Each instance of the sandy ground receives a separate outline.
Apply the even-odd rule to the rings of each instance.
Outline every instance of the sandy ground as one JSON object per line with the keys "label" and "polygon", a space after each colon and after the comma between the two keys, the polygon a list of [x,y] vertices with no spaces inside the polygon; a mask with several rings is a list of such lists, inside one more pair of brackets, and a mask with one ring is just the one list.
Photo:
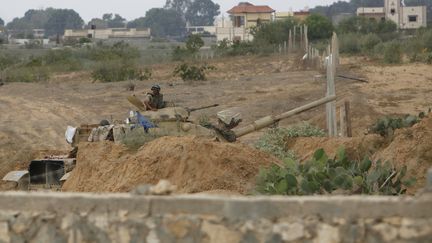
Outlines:
{"label": "sandy ground", "polygon": [[[132,93],[142,97],[154,82],[162,85],[165,98],[175,102],[180,106],[193,107],[217,103],[222,106],[193,114],[193,120],[204,114],[214,121],[216,112],[228,108],[237,107],[242,111],[244,125],[264,116],[283,112],[323,97],[325,93],[325,80],[313,78],[320,73],[312,70],[299,70],[290,58],[276,56],[272,57],[247,57],[216,60],[209,62],[218,68],[211,73],[207,81],[191,84],[182,82],[177,78],[172,77],[173,64],[153,65],[153,80],[137,82],[135,92],[126,91],[127,82],[109,83],[92,82],[87,73],[74,73],[55,76],[49,83],[11,83],[0,87],[0,177],[10,170],[24,165],[16,162],[24,162],[39,155],[41,150],[67,151],[71,147],[65,142],[64,132],[67,125],[77,126],[83,123],[97,123],[103,119],[122,120],[126,118],[129,110],[133,108],[125,98]],[[371,123],[384,114],[397,114],[416,113],[432,107],[432,66],[422,64],[411,64],[392,66],[382,66],[359,59],[342,59],[341,73],[368,79],[369,84],[345,79],[338,79],[336,83],[338,102],[348,99],[352,102],[354,135],[361,135]],[[284,126],[305,120],[324,128],[324,107],[320,107],[279,123]],[[261,133],[255,133],[240,139],[246,143],[253,143]]]}

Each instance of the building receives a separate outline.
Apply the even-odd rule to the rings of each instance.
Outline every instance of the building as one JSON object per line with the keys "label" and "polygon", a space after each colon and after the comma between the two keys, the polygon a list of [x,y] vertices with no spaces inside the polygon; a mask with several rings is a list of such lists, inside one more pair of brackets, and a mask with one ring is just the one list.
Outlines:
{"label": "building", "polygon": [[33,29],[32,32],[33,30],[33,34],[34,38],[39,39],[43,39],[45,36],[45,29]]}
{"label": "building", "polygon": [[109,29],[81,29],[75,30],[69,29],[65,30],[64,39],[68,39],[91,38],[104,40],[109,39],[119,39],[128,38],[132,39],[137,38],[150,38],[151,34],[151,30],[149,28],[139,29],[131,28],[133,29],[121,28],[113,28]]}
{"label": "building", "polygon": [[370,8],[362,7],[357,9],[357,15],[372,19],[381,20],[390,20],[396,23],[399,29],[416,29],[427,26],[427,6],[404,6],[403,1],[399,0],[384,0],[384,6],[377,8]]}
{"label": "building", "polygon": [[307,17],[310,16],[310,12],[307,10],[303,11],[298,11],[280,12],[276,12],[275,15],[275,20],[284,20],[284,19],[292,17],[301,22],[305,20],[306,20]]}
{"label": "building", "polygon": [[257,6],[252,4],[248,2],[240,2],[239,4],[228,11],[228,13],[230,16],[230,25],[221,27],[217,26],[216,31],[217,40],[220,41],[226,39],[230,41],[250,41],[254,38],[250,33],[250,29],[261,24],[271,22],[274,18],[274,14],[275,10],[266,5],[261,6]]}
{"label": "building", "polygon": [[186,29],[187,33],[192,34],[209,35],[216,35],[216,26],[187,26]]}

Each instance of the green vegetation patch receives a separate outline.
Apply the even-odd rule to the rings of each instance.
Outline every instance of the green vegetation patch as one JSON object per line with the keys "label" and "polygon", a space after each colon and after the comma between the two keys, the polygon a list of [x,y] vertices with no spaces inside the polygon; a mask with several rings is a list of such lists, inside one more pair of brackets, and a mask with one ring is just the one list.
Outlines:
{"label": "green vegetation patch", "polygon": [[351,161],[346,157],[344,148],[339,148],[336,158],[329,158],[323,149],[317,150],[311,159],[303,163],[290,159],[284,160],[285,167],[274,166],[260,171],[255,188],[259,194],[274,195],[303,195],[328,194],[336,192],[346,194],[365,194],[388,195],[399,195],[405,193],[407,187],[412,186],[415,182],[415,178],[406,178],[407,167],[405,166],[399,170],[395,168],[388,162],[384,163],[380,161],[373,162],[366,158],[362,161]]}

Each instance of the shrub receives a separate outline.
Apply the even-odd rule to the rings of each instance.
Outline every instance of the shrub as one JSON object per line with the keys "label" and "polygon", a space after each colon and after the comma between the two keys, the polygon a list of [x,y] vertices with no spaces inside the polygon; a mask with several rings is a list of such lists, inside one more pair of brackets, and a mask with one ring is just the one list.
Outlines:
{"label": "shrub", "polygon": [[361,50],[366,53],[368,53],[373,52],[376,45],[378,45],[381,41],[381,40],[378,35],[374,34],[367,34],[361,38]]}
{"label": "shrub", "polygon": [[21,66],[23,67],[19,67],[11,69],[6,70],[3,74],[3,80],[6,82],[36,82],[45,81],[49,80],[50,74],[49,70],[45,67],[29,67]]}
{"label": "shrub", "polygon": [[311,159],[301,164],[291,159],[285,160],[285,166],[282,168],[278,166],[273,166],[270,168],[261,170],[258,177],[256,185],[256,191],[261,194],[296,195],[307,195],[332,193],[336,190],[341,190],[348,194],[366,194],[397,195],[404,194],[407,188],[416,182],[413,178],[409,179],[405,178],[407,167],[405,166],[398,171],[388,162],[382,163],[380,160],[375,163],[368,159],[361,161],[351,161],[346,157],[344,148],[339,148],[337,157],[333,159],[328,158],[324,150],[320,149],[316,151]]}
{"label": "shrub", "polygon": [[118,59],[125,60],[131,60],[139,58],[140,56],[139,50],[122,41],[116,43],[112,45],[108,45],[101,42],[98,42],[96,46],[92,47],[88,47],[87,51],[84,54],[84,58],[86,58],[95,61],[105,61],[120,60]]}
{"label": "shrub", "polygon": [[274,128],[269,130],[260,138],[256,144],[256,148],[260,149],[273,155],[283,160],[290,159],[294,159],[295,157],[294,153],[286,148],[286,139],[296,137],[321,137],[325,136],[325,132],[322,130],[311,125],[307,123],[303,123],[289,128]]}
{"label": "shrub", "polygon": [[14,65],[20,62],[20,61],[17,56],[13,55],[6,54],[0,53],[0,71],[5,70],[5,69]]}
{"label": "shrub", "polygon": [[251,32],[254,37],[254,42],[259,43],[271,44],[271,45],[283,43],[289,39],[289,29],[293,30],[298,23],[296,19],[292,18],[287,19],[282,21],[276,21],[262,24],[258,26],[251,29]]}
{"label": "shrub", "polygon": [[361,49],[360,48],[360,34],[350,33],[348,34],[342,35],[340,38],[340,52],[344,53],[353,54],[359,53]]}
{"label": "shrub", "polygon": [[326,39],[330,38],[334,29],[334,28],[331,21],[326,17],[318,14],[312,14],[306,18],[305,23],[308,27],[308,36],[311,40]]}
{"label": "shrub", "polygon": [[199,66],[191,65],[184,63],[183,64],[177,65],[173,73],[174,76],[179,76],[181,77],[183,81],[202,81],[206,80],[206,71],[211,70],[215,70],[215,66],[209,66],[206,64]]}
{"label": "shrub", "polygon": [[419,122],[421,118],[422,114],[419,114],[419,117],[411,115],[407,115],[403,118],[399,117],[392,117],[388,116],[378,119],[376,123],[372,125],[369,129],[370,132],[374,133],[379,134],[382,136],[388,136],[393,135],[394,131],[398,129],[406,127],[410,127]]}
{"label": "shrub", "polygon": [[103,62],[97,66],[95,70],[91,74],[94,81],[98,80],[104,82],[113,82],[131,80],[148,80],[151,76],[151,70],[147,69],[143,70],[137,68],[136,65],[130,63],[116,62]]}
{"label": "shrub", "polygon": [[187,40],[186,43],[186,49],[192,53],[198,52],[200,48],[204,46],[204,42],[201,37],[200,35],[190,35]]}
{"label": "shrub", "polygon": [[204,46],[204,42],[201,37],[200,35],[190,35],[187,40],[186,43],[186,47],[182,47],[178,46],[173,50],[172,55],[172,59],[175,61],[182,61],[186,59],[188,59],[194,56],[194,54],[198,52],[200,48]]}
{"label": "shrub", "polygon": [[186,59],[190,58],[194,55],[188,49],[178,46],[173,50],[172,55],[172,60],[175,61],[182,61]]}
{"label": "shrub", "polygon": [[384,62],[387,63],[394,64],[401,63],[402,58],[402,54],[401,47],[400,43],[393,41],[394,42],[387,43],[385,44],[384,49]]}

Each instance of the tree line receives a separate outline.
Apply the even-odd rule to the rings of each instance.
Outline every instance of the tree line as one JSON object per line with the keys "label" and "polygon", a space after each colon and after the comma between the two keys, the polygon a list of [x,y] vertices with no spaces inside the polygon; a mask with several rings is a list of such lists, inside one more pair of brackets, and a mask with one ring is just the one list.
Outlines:
{"label": "tree line", "polygon": [[[157,37],[174,36],[178,36],[184,34],[186,25],[188,23],[193,26],[204,26],[213,25],[215,19],[220,13],[220,6],[211,0],[166,0],[164,7],[158,8],[153,8],[147,11],[143,17],[128,21],[119,14],[111,13],[105,13],[102,17],[91,19],[87,24],[76,11],[71,9],[61,9],[49,8],[41,10],[29,10],[20,18],[14,18],[11,22],[7,23],[5,27],[13,33],[25,38],[32,38],[32,29],[45,29],[46,36],[63,35],[65,29],[98,28],[96,29],[113,28],[120,28],[124,27],[131,28],[152,28],[152,35]],[[5,26],[4,21],[0,18],[0,26]]]}

